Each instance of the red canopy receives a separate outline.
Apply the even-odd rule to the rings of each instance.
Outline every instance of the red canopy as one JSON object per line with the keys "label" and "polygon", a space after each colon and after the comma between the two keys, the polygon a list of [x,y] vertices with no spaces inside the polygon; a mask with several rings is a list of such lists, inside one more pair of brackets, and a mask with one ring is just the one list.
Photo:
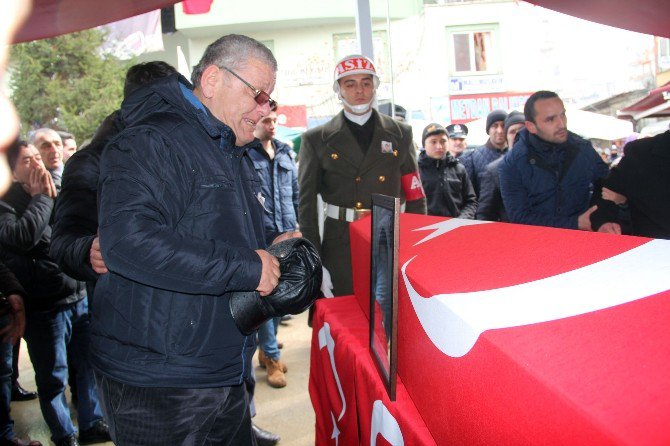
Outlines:
{"label": "red canopy", "polygon": [[[31,14],[21,30],[17,34],[14,39],[15,43],[46,38],[91,28],[138,15],[175,4],[180,0],[33,0],[33,6]],[[185,13],[204,13],[209,11],[212,0],[184,0],[183,4]]]}
{"label": "red canopy", "polygon": [[[19,42],[45,38],[94,27],[174,4],[177,0],[33,0],[33,11],[26,24],[16,37],[14,42]],[[666,0],[530,0],[531,3],[584,19],[629,30],[670,38],[670,8]],[[200,13],[207,12],[213,0],[183,0],[185,13]]]}
{"label": "red canopy", "polygon": [[628,0],[527,0],[531,3],[550,9],[587,20],[628,30],[670,38],[670,8],[667,0],[638,0],[634,1]]}
{"label": "red canopy", "polygon": [[636,120],[648,117],[663,117],[670,116],[670,82],[662,86],[651,91],[647,96],[635,103],[617,112],[618,117],[629,118]]}

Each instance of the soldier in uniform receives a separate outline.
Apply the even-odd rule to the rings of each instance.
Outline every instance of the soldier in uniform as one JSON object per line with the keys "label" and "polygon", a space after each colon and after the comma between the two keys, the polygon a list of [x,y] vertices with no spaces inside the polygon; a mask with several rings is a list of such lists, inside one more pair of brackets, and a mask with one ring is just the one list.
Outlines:
{"label": "soldier in uniform", "polygon": [[[426,201],[419,175],[411,127],[379,113],[372,106],[379,80],[373,62],[362,55],[350,55],[341,60],[335,68],[333,89],[345,108],[326,124],[307,131],[303,136],[299,164],[299,181],[300,191],[299,214],[300,228],[304,236],[319,248],[324,266],[332,278],[334,296],[344,295],[353,293],[349,232],[349,223],[370,213],[371,195],[376,193],[399,197],[407,212],[426,214]],[[321,194],[326,207],[326,219],[324,223],[323,241],[319,238],[317,203],[317,194]]]}

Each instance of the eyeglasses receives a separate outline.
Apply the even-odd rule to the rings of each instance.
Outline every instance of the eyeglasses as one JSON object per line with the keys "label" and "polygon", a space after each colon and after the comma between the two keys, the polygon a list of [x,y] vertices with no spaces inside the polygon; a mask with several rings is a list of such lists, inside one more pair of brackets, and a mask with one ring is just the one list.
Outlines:
{"label": "eyeglasses", "polygon": [[254,99],[258,105],[263,106],[267,103],[269,104],[270,108],[276,107],[276,101],[271,98],[268,93],[262,90],[257,89],[233,71],[225,66],[221,68],[223,68],[234,76],[242,82],[251,89],[254,93]]}

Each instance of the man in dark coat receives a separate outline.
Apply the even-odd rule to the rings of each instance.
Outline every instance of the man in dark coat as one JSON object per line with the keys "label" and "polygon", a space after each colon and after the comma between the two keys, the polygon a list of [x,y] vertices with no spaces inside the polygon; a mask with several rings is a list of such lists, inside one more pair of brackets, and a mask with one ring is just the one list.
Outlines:
{"label": "man in dark coat", "polygon": [[[108,116],[99,127],[90,144],[75,153],[67,163],[63,173],[62,186],[56,205],[52,239],[50,253],[65,273],[78,280],[86,281],[88,298],[93,299],[95,283],[100,273],[106,272],[100,252],[98,232],[97,194],[100,169],[98,164],[105,145],[126,126],[118,110]],[[174,68],[162,61],[154,61],[135,65],[127,71],[124,88],[124,97],[128,96],[138,88],[153,81],[177,72]]]}
{"label": "man in dark coat", "polygon": [[[293,159],[293,151],[288,145],[276,139],[277,112],[275,107],[257,125],[255,135],[260,141],[260,145],[256,146],[249,152],[261,182],[261,188],[263,196],[264,218],[266,230],[269,234],[296,230],[298,226],[297,218],[298,212],[298,187],[297,168]],[[287,384],[285,373],[287,366],[283,363],[277,339],[277,334],[281,318],[277,316],[267,321],[258,328],[259,353],[259,365],[267,370],[267,380],[270,386],[277,388],[284,388]]]}
{"label": "man in dark coat", "polygon": [[603,198],[598,203],[598,208],[590,217],[595,231],[622,234],[617,205],[625,205],[629,208],[633,235],[657,238],[670,239],[670,129],[664,133],[651,138],[639,139],[626,145],[625,154],[617,165],[613,167],[604,181]]}
{"label": "man in dark coat", "polygon": [[591,230],[590,214],[595,210],[595,206],[590,207],[594,185],[607,174],[608,168],[589,142],[568,131],[565,107],[556,93],[547,91],[535,92],[527,101],[524,110],[526,129],[521,130],[513,150],[506,155],[499,167],[501,194],[510,222],[517,223],[573,229]]}
{"label": "man in dark coat", "polygon": [[[0,203],[0,251],[3,261],[17,277],[26,291],[26,323],[25,338],[34,368],[41,410],[51,432],[52,439],[57,446],[73,446],[106,441],[110,439],[98,400],[88,354],[90,332],[88,306],[83,284],[64,274],[48,255],[52,230],[50,224],[56,192],[54,181],[42,162],[39,152],[34,146],[18,142],[8,153],[8,160],[16,181]],[[68,371],[67,354],[69,350],[77,372],[77,387],[79,394],[77,413],[80,432],[78,440],[65,397]]]}
{"label": "man in dark coat", "polygon": [[429,125],[423,130],[422,143],[424,150],[420,153],[418,162],[422,183],[427,199],[428,215],[435,215],[468,219],[474,219],[477,206],[477,200],[471,183],[463,166],[447,150],[447,130],[440,124],[434,123]]}
{"label": "man in dark coat", "polygon": [[[500,157],[489,164],[481,178],[481,186],[477,212],[477,219],[491,221],[509,221],[504,207],[502,197],[500,191],[500,182],[498,170],[499,166],[504,158]],[[504,122],[504,129],[507,140],[508,150],[512,150],[518,132],[525,127],[525,118],[522,112],[512,111],[507,117]]]}
{"label": "man in dark coat", "polygon": [[[114,441],[121,444],[254,444],[245,382],[249,377],[252,355],[256,346],[254,333],[245,337],[233,322],[229,302],[232,291],[257,291],[267,297],[279,282],[279,262],[267,252],[260,181],[247,151],[259,142],[253,137],[256,123],[270,111],[277,67],[275,58],[265,45],[244,35],[226,35],[208,46],[192,74],[193,85],[179,75],[170,75],[140,89],[124,100],[121,113],[127,127],[104,148],[100,164],[99,201],[99,237],[103,259],[109,272],[98,277],[93,304],[92,359],[104,409]],[[273,243],[289,237],[278,233]]]}
{"label": "man in dark coat", "polygon": [[480,178],[485,174],[486,166],[504,154],[507,144],[504,129],[504,121],[507,116],[506,112],[502,110],[494,110],[488,114],[486,121],[486,131],[489,136],[489,138],[485,144],[470,152],[466,153],[458,159],[465,167],[478,199],[479,198],[482,179]]}
{"label": "man in dark coat", "polygon": [[13,427],[14,423],[10,416],[10,403],[12,391],[12,381],[13,345],[18,342],[23,335],[25,326],[25,316],[23,299],[27,294],[17,279],[5,265],[0,262],[0,293],[4,296],[0,298],[0,435],[0,446],[42,446],[41,442],[20,439],[14,436]]}

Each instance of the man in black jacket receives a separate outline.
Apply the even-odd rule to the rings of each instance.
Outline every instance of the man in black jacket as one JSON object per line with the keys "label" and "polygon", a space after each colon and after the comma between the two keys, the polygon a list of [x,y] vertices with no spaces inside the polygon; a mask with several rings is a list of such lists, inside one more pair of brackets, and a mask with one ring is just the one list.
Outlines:
{"label": "man in black jacket", "polygon": [[[120,113],[127,127],[104,149],[100,163],[99,202],[99,241],[107,272],[98,278],[93,303],[92,357],[98,385],[113,439],[119,444],[254,444],[245,382],[248,378],[255,345],[255,333],[245,337],[234,324],[228,303],[232,291],[258,291],[263,297],[271,293],[279,281],[279,262],[267,252],[260,184],[247,150],[258,141],[253,137],[256,123],[270,111],[276,72],[276,60],[266,46],[246,36],[228,34],[209,46],[193,72],[193,85],[179,75],[170,75],[134,92],[124,100]],[[279,233],[272,240],[276,242],[287,238]]]}
{"label": "man in black jacket", "polygon": [[470,219],[474,219],[477,207],[477,202],[474,189],[463,166],[447,150],[447,131],[442,125],[434,123],[429,125],[423,130],[422,143],[424,149],[419,155],[418,162],[422,184],[425,191],[429,215],[435,215]]}
{"label": "man in black jacket", "polygon": [[15,181],[0,203],[0,241],[2,260],[15,274],[27,293],[26,306],[27,312],[25,338],[34,368],[41,409],[56,445],[74,446],[79,444],[64,393],[67,383],[67,349],[71,350],[74,363],[77,368],[77,386],[79,393],[77,412],[80,431],[79,440],[84,444],[107,441],[109,437],[96,394],[93,374],[88,361],[89,329],[88,305],[82,284],[62,273],[48,254],[51,232],[50,224],[56,192],[54,181],[42,162],[39,152],[34,146],[18,142],[8,152],[8,159]]}
{"label": "man in black jacket", "polygon": [[[488,164],[484,174],[481,178],[481,186],[477,216],[477,220],[498,221],[508,222],[508,218],[504,206],[500,190],[500,183],[498,169],[504,158],[500,157]],[[513,111],[505,118],[504,125],[504,129],[507,140],[508,150],[512,150],[518,132],[525,127],[525,118],[524,114],[518,111]]]}
{"label": "man in black jacket", "polygon": [[23,301],[26,292],[12,273],[4,264],[0,263],[0,377],[0,446],[42,446],[41,442],[20,439],[14,436],[13,427],[14,423],[10,416],[10,404],[12,389],[12,365],[13,359],[12,348],[14,344],[18,342],[23,335],[25,324],[25,315]]}
{"label": "man in black jacket", "polygon": [[[55,209],[55,215],[50,253],[65,273],[78,280],[86,281],[89,300],[93,298],[96,281],[100,273],[106,272],[99,245],[98,236],[97,194],[100,169],[99,165],[101,155],[106,144],[126,126],[116,110],[108,116],[99,127],[90,144],[75,153],[68,162],[63,174],[62,189],[59,194]],[[127,72],[124,87],[124,96],[128,96],[140,87],[177,72],[173,67],[163,61],[153,61],[132,66]]]}
{"label": "man in black jacket", "polygon": [[651,138],[640,139],[626,145],[625,155],[617,165],[611,169],[604,181],[602,196],[597,209],[590,217],[594,231],[622,234],[619,210],[616,205],[627,205],[629,210],[633,235],[657,238],[670,239],[670,129],[664,133]]}

